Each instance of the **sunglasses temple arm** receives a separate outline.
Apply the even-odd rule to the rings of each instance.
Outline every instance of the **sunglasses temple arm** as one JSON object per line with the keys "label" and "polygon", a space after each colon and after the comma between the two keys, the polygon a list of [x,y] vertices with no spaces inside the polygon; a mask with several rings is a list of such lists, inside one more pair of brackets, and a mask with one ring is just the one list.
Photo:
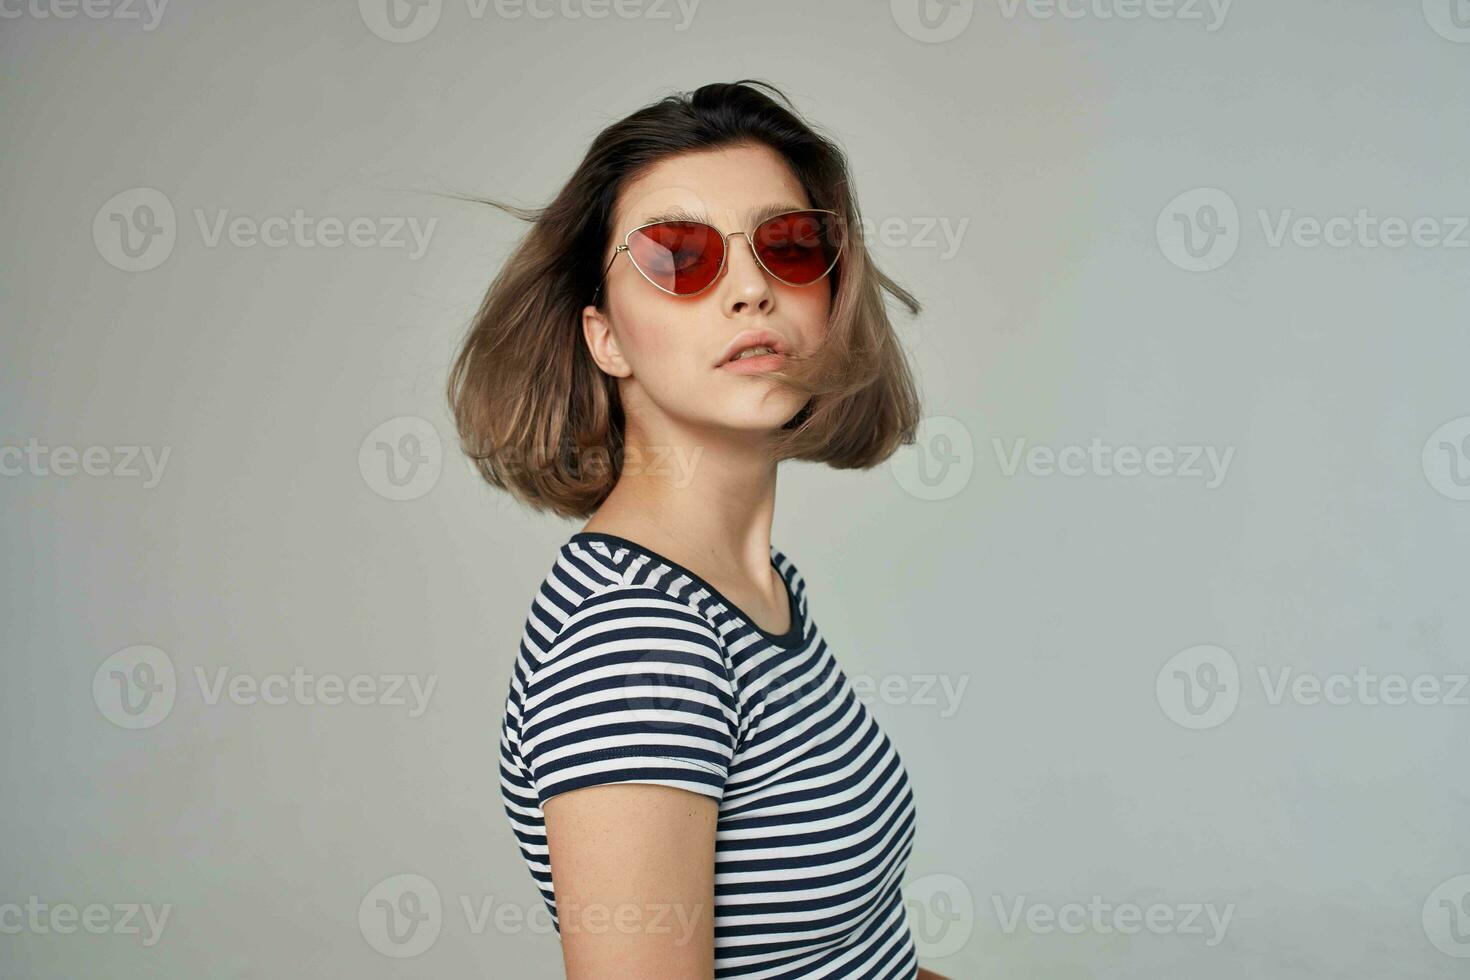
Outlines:
{"label": "sunglasses temple arm", "polygon": [[614,252],[599,281],[599,284],[592,300],[592,305],[596,306],[601,295],[606,278],[619,253],[625,250],[627,246],[619,246]]}

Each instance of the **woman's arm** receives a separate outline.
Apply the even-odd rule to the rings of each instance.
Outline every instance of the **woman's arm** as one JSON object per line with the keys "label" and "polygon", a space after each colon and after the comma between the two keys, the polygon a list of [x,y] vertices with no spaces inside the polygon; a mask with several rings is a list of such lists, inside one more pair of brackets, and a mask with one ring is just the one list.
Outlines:
{"label": "woman's arm", "polygon": [[674,787],[639,783],[593,785],[557,794],[543,803],[554,891],[567,980],[710,980],[713,976],[713,915],[715,842],[719,803],[714,797]]}

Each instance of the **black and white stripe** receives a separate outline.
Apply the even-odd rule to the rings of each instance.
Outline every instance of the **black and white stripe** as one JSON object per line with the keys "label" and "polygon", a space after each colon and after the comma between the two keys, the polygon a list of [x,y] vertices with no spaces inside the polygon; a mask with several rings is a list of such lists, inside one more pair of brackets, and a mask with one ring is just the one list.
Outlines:
{"label": "black and white stripe", "polygon": [[506,701],[501,736],[501,795],[527,865],[556,921],[541,803],[556,793],[598,783],[643,782],[681,787],[720,800],[716,845],[715,976],[749,978],[862,978],[910,980],[918,969],[899,885],[913,845],[916,814],[908,777],[896,750],[855,694],[809,614],[804,582],[791,560],[773,546],[772,563],[787,585],[792,626],[780,636],[760,629],[698,575],[632,541],[600,532],[578,532],[563,546],[531,605]]}

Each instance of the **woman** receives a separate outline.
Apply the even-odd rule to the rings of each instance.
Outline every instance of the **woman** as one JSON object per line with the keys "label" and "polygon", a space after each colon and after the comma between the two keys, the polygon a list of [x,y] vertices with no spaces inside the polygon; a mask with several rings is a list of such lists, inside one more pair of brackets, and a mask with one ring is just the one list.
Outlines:
{"label": "woman", "polygon": [[532,212],[486,200],[534,223],[489,290],[451,373],[449,392],[463,444],[489,482],[535,508],[588,520],[559,550],[526,619],[501,725],[501,796],[524,858],[556,923],[570,980],[731,976],[922,978],[900,890],[917,818],[905,768],[820,637],[797,565],[770,542],[778,460],[790,457],[867,470],[913,439],[920,411],[911,376],[883,307],[883,289],[917,313],[918,302],[875,268],[855,234],[859,216],[842,151],[800,119],[783,94],[763,83],[742,80],[663,98],[605,129],[551,206]]}

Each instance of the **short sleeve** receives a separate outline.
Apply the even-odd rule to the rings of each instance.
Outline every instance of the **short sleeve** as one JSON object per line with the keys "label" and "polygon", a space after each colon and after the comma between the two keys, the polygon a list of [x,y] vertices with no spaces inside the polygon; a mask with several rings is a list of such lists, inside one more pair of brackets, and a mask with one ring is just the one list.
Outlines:
{"label": "short sleeve", "polygon": [[710,623],[686,603],[656,589],[643,586],[615,586],[584,599],[560,629],[543,662],[537,665],[528,681],[521,714],[520,745],[539,803],[560,792],[597,784],[638,782],[674,786],[721,799],[739,731],[736,693],[722,644]]}

